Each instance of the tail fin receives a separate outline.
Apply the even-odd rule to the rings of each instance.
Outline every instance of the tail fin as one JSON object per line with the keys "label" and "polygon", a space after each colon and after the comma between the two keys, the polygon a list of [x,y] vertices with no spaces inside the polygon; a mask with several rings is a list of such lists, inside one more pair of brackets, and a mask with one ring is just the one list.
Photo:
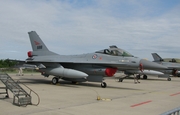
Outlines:
{"label": "tail fin", "polygon": [[152,55],[154,59],[154,61],[159,62],[164,60],[156,53],[152,53]]}
{"label": "tail fin", "polygon": [[33,55],[37,55],[35,56],[40,55],[59,55],[55,53],[50,51],[49,50],[41,39],[35,31],[30,31],[32,32],[28,32],[31,44],[33,51]]}
{"label": "tail fin", "polygon": [[48,49],[41,39],[35,31],[30,31],[32,32],[28,32],[31,44],[33,51],[41,51],[39,50],[44,51],[50,51]]}

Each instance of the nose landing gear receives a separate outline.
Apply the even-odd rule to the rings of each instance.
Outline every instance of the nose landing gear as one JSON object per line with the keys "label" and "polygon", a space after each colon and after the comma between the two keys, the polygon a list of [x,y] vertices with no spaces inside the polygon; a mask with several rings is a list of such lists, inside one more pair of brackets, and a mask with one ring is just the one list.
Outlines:
{"label": "nose landing gear", "polygon": [[56,85],[59,81],[59,77],[54,77],[52,80],[52,84]]}

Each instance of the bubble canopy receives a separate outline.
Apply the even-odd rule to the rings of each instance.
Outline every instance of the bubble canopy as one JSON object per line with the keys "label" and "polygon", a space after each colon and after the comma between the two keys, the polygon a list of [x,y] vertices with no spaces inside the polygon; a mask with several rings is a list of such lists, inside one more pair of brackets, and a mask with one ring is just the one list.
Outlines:
{"label": "bubble canopy", "polygon": [[107,55],[118,56],[131,57],[135,57],[133,55],[126,51],[122,49],[118,48],[119,47],[112,45],[114,46],[108,46],[111,48],[102,50],[94,52],[96,53],[107,54]]}

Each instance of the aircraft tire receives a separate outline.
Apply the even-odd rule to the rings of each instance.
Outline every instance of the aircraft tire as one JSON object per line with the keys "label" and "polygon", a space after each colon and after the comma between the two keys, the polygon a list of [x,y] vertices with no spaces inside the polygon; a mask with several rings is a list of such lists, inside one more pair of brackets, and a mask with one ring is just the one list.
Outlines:
{"label": "aircraft tire", "polygon": [[56,85],[58,83],[59,79],[56,77],[55,76],[52,80],[52,84]]}
{"label": "aircraft tire", "polygon": [[123,82],[123,79],[121,78],[119,78],[119,82]]}
{"label": "aircraft tire", "polygon": [[101,85],[102,88],[106,88],[107,84],[104,82],[102,82]]}
{"label": "aircraft tire", "polygon": [[167,78],[168,81],[172,81],[171,80],[170,76],[169,78]]}
{"label": "aircraft tire", "polygon": [[143,75],[143,79],[147,79],[147,75]]}

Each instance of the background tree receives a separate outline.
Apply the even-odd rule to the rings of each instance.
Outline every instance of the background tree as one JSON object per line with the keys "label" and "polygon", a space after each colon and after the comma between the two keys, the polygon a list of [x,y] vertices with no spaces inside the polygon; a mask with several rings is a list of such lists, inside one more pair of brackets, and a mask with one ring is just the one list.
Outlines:
{"label": "background tree", "polygon": [[0,63],[0,68],[7,68],[15,66],[15,65],[18,63],[14,60],[7,59],[3,60],[1,58]]}

